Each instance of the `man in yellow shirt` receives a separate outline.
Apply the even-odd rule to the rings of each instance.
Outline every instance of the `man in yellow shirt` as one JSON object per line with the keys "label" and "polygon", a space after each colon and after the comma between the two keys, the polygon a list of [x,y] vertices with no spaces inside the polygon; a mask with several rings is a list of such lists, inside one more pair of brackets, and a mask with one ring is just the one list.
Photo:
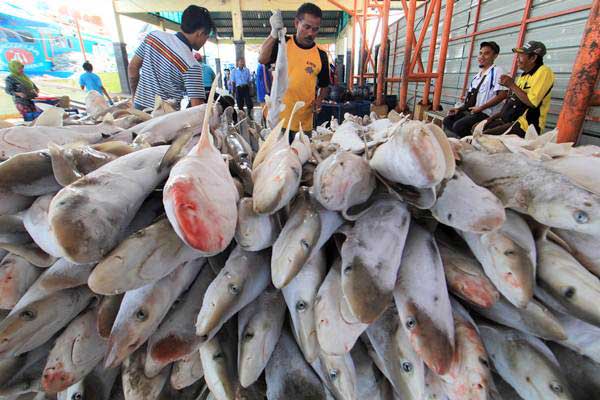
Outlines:
{"label": "man in yellow shirt", "polygon": [[523,72],[516,82],[510,75],[501,75],[500,84],[506,87],[511,91],[508,99],[499,113],[489,118],[484,128],[483,134],[502,134],[510,128],[510,133],[516,134],[523,137],[529,126],[533,125],[539,134],[543,132],[546,122],[551,100],[551,92],[554,82],[554,75],[551,69],[543,63],[543,57],[546,53],[546,48],[543,43],[535,41],[529,41],[523,47],[513,48],[513,52],[517,54],[517,65]]}
{"label": "man in yellow shirt", "polygon": [[[284,96],[285,109],[281,113],[281,118],[287,122],[294,105],[298,101],[304,101],[305,106],[297,111],[291,126],[291,131],[298,131],[301,125],[304,132],[310,133],[313,128],[313,112],[320,112],[322,101],[327,95],[330,82],[328,58],[326,52],[317,47],[315,40],[321,24],[322,12],[320,8],[310,3],[304,3],[297,11],[294,23],[297,33],[292,37],[286,37],[288,64],[288,88]],[[258,61],[262,64],[269,65],[275,63],[277,58],[278,31],[284,27],[281,14],[278,10],[270,19],[272,29],[270,36],[266,39],[261,48]],[[319,90],[317,96],[317,86]]]}

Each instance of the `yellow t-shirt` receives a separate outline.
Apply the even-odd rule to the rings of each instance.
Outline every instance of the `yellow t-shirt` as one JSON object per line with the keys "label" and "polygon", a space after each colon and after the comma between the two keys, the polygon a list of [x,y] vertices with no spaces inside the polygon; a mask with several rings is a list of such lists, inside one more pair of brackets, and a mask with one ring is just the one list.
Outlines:
{"label": "yellow t-shirt", "polygon": [[[296,42],[295,37],[286,37],[286,43],[288,62],[288,88],[284,95],[283,101],[286,107],[281,113],[281,118],[284,119],[284,128],[286,126],[295,102],[300,101],[304,101],[305,105],[295,113],[294,119],[291,125],[291,130],[298,131],[301,123],[303,131],[307,132],[313,129],[313,105],[316,95],[316,87],[328,87],[330,83],[329,72],[329,66],[327,54],[315,44],[311,47],[307,49],[300,47]],[[276,53],[276,46],[270,60],[273,64],[276,60],[277,52]]]}
{"label": "yellow t-shirt", "polygon": [[551,92],[554,82],[554,75],[551,69],[545,65],[542,65],[536,69],[521,75],[516,82],[517,86],[527,93],[528,98],[533,105],[537,107],[536,109],[529,109],[517,120],[524,131],[527,131],[529,125],[533,124],[540,134],[545,126],[548,112],[550,107],[551,99]]}

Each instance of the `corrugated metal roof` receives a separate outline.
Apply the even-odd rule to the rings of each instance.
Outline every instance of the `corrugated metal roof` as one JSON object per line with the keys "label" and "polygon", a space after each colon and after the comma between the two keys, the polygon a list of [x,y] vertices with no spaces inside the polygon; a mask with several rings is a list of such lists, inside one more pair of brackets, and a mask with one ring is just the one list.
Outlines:
{"label": "corrugated metal roof", "polygon": [[[269,19],[272,12],[262,11],[243,11],[242,16],[244,37],[253,38],[264,38],[268,36],[270,32],[270,28]],[[331,38],[335,37],[338,31],[344,13],[341,11],[324,11],[319,34],[320,37]],[[232,16],[230,12],[210,12],[217,28],[217,34],[219,38],[231,38],[233,35],[233,27]],[[179,25],[181,21],[182,12],[172,11],[151,13],[151,14],[172,22]],[[294,26],[295,11],[282,11],[283,17],[288,34],[295,34],[296,30]]]}
{"label": "corrugated metal roof", "polygon": [[[560,110],[574,61],[577,54],[589,11],[582,11],[528,24],[525,39],[542,41],[547,46],[547,54],[543,61],[555,72],[555,81],[552,93],[552,103],[547,127],[554,127]],[[475,42],[475,49],[472,59],[468,60],[470,38],[449,42],[443,87],[442,105],[446,109],[451,108],[461,94],[466,72],[467,63],[471,62],[471,77],[477,70],[477,51],[481,42],[492,40],[499,44],[501,52],[495,63],[510,71],[514,54],[511,51],[518,39],[519,26],[477,36]],[[478,30],[484,30],[508,23],[520,22],[523,14],[524,2],[508,2],[504,0],[483,0]],[[390,26],[391,55],[388,67],[388,76],[401,76],[404,62],[404,49],[406,30],[404,18]],[[471,33],[476,12],[477,0],[455,2],[452,24],[451,38]],[[534,0],[529,17],[536,17],[588,4],[579,0]],[[424,83],[409,83],[409,104],[412,110],[414,101],[422,97]],[[585,121],[583,134],[600,138],[600,123]],[[388,84],[388,94],[399,94],[400,83]],[[424,7],[417,9],[416,24],[421,25],[424,15]],[[426,65],[430,47],[424,46],[422,50],[422,61]],[[591,108],[587,115],[600,118],[600,108]],[[439,32],[442,31],[444,8],[440,19]],[[424,44],[428,43],[432,30],[428,30]],[[437,59],[434,64],[434,71],[437,66]],[[439,39],[436,50],[439,51]],[[432,81],[432,94],[434,81]]]}

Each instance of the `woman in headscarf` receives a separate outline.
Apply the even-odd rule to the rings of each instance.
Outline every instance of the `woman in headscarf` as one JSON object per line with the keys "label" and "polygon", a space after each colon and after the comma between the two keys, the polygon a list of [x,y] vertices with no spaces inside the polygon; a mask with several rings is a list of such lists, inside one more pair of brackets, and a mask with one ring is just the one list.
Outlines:
{"label": "woman in headscarf", "polygon": [[20,114],[25,117],[26,113],[40,111],[31,100],[39,95],[39,88],[32,82],[28,76],[24,74],[24,65],[20,62],[16,60],[11,60],[8,65],[10,73],[6,78],[5,83],[5,92],[12,96],[16,107]]}

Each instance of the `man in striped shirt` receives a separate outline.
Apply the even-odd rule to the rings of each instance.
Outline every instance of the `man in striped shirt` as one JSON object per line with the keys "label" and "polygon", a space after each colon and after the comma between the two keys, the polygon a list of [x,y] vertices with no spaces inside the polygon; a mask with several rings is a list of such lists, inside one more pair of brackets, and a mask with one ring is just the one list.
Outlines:
{"label": "man in striped shirt", "polygon": [[148,34],[138,48],[128,67],[129,80],[135,107],[139,109],[150,108],[154,106],[155,96],[159,95],[163,100],[174,99],[178,105],[185,94],[189,97],[191,106],[202,104],[206,99],[201,65],[195,60],[192,50],[199,50],[216,29],[208,10],[191,4],[182,14],[181,31],[176,34],[172,34],[160,31],[153,31]]}

